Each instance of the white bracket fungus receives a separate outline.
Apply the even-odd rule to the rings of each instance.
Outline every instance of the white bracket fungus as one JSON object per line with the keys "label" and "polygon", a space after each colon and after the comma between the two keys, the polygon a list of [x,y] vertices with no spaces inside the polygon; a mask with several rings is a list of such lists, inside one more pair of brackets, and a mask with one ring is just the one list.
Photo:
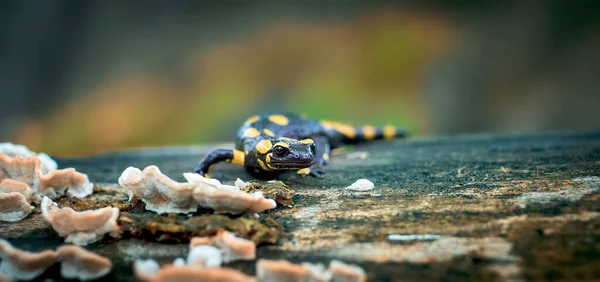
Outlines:
{"label": "white bracket fungus", "polygon": [[374,189],[374,183],[366,179],[360,179],[358,180],[349,186],[345,188],[346,190],[361,191],[368,191]]}
{"label": "white bracket fungus", "polygon": [[0,154],[3,154],[12,159],[13,158],[18,156],[23,158],[27,158],[32,156],[36,156],[40,161],[43,168],[47,171],[52,171],[58,169],[57,163],[45,153],[41,153],[35,154],[37,153],[31,151],[26,147],[22,145],[14,144],[6,142],[7,143],[0,143]]}
{"label": "white bracket fungus", "polygon": [[342,262],[334,260],[330,262],[328,270],[321,264],[313,264],[309,263],[295,264],[285,260],[271,260],[259,259],[256,265],[256,271],[258,279],[265,282],[278,281],[314,281],[355,282],[362,282],[366,281],[366,274],[363,269],[356,265],[349,265]]}
{"label": "white bracket fungus", "polygon": [[326,271],[322,265],[313,265],[309,263],[295,264],[285,260],[273,260],[259,259],[256,265],[257,280],[266,282],[285,281],[328,281],[331,279],[331,275]]}
{"label": "white bracket fungus", "polygon": [[34,190],[30,188],[30,186],[25,183],[11,179],[5,179],[0,182],[0,193],[4,193],[17,192],[23,195],[29,203],[33,202],[37,204],[41,203],[41,197],[37,194],[36,194]]}
{"label": "white bracket fungus", "polygon": [[196,184],[200,184],[200,186],[206,186],[211,187],[216,189],[235,190],[239,190],[241,189],[236,183],[236,186],[226,185],[222,184],[219,180],[212,178],[206,178],[196,173],[183,173],[184,178],[190,183]]}
{"label": "white bracket fungus", "polygon": [[60,208],[47,197],[44,197],[41,205],[42,215],[46,221],[50,223],[52,226],[61,236],[66,237],[65,242],[72,243],[79,245],[85,245],[100,240],[107,233],[111,233],[112,237],[118,234],[119,228],[116,222],[119,215],[119,209],[115,207],[109,207],[93,210],[78,212],[70,208]]}
{"label": "white bracket fungus", "polygon": [[119,184],[131,192],[132,198],[139,197],[146,205],[146,209],[160,213],[190,213],[196,211],[199,206],[213,209],[217,213],[229,213],[233,214],[248,213],[254,214],[275,208],[276,204],[274,200],[265,198],[261,192],[256,192],[251,194],[241,191],[237,186],[224,185],[215,179],[208,179],[196,174],[183,173],[188,183],[179,183],[162,174],[156,166],[149,166],[142,171],[133,167],[129,167],[124,171],[119,179]]}
{"label": "white bracket fungus", "polygon": [[2,259],[0,266],[0,277],[3,274],[14,279],[27,280],[31,280],[42,274],[45,270],[57,261],[57,253],[53,251],[48,250],[38,253],[33,253],[19,250],[15,248],[9,243],[1,238],[0,241],[0,259]]}
{"label": "white bracket fungus", "polygon": [[56,170],[47,170],[42,164],[40,160],[37,156],[32,156],[25,158],[17,156],[13,158],[8,157],[0,153],[0,180],[10,179],[25,183],[35,191],[40,194],[55,198],[66,195],[70,197],[82,198],[93,193],[93,184],[89,182],[87,175],[78,172],[71,168]]}
{"label": "white bracket fungus", "polygon": [[221,229],[215,236],[209,237],[195,237],[191,239],[190,246],[192,248],[203,245],[209,245],[217,247],[221,251],[224,263],[228,263],[237,260],[252,260],[256,258],[256,244],[252,241],[242,238],[237,237],[231,232]]}
{"label": "white bracket fungus", "polygon": [[134,195],[140,198],[145,203],[146,209],[159,213],[188,213],[196,211],[198,206],[192,198],[193,189],[195,185],[190,183],[180,183],[171,179],[160,171],[158,167],[154,166],[148,166],[142,171],[133,167],[128,167],[122,174],[118,180],[119,184],[130,191]]}
{"label": "white bracket fungus", "polygon": [[155,260],[151,259],[144,260],[140,259],[139,259],[135,261],[133,266],[134,274],[139,280],[146,281],[150,281],[154,275],[155,276],[160,270],[160,266]]}
{"label": "white bracket fungus", "polygon": [[197,186],[193,192],[193,198],[200,206],[213,209],[217,213],[227,213],[236,214],[245,213],[256,214],[276,207],[277,206],[275,201],[271,199],[266,199],[260,191],[255,192],[251,194],[238,190],[219,189],[208,186]]}
{"label": "white bracket fungus", "polygon": [[31,213],[32,207],[27,200],[21,193],[17,192],[10,192],[8,193],[0,193],[0,221],[14,222],[19,221],[27,216]]}
{"label": "white bracket fungus", "polygon": [[358,282],[362,282],[366,281],[367,277],[366,272],[360,266],[356,265],[349,265],[337,260],[332,260],[329,265],[328,271],[331,273],[333,282],[350,282],[354,281]]}
{"label": "white bracket fungus", "polygon": [[256,214],[276,207],[276,202],[271,199],[266,199],[260,191],[250,194],[240,190],[245,184],[239,178],[236,182],[236,186],[224,185],[215,179],[208,179],[198,174],[192,173],[184,173],[184,176],[188,182],[198,184],[194,189],[193,193],[193,197],[200,206],[213,209],[217,213],[227,213],[236,214],[245,213]]}
{"label": "white bracket fungus", "polygon": [[187,265],[194,267],[198,267],[202,268],[209,267],[220,267],[223,261],[223,257],[220,250],[213,246],[200,245],[198,246],[191,247],[187,258]]}
{"label": "white bracket fungus", "polygon": [[66,245],[57,248],[58,259],[61,261],[61,274],[63,278],[72,279],[78,279],[83,281],[92,280],[102,277],[108,274],[112,267],[111,261],[103,257],[88,251],[80,247],[72,245]]}
{"label": "white bracket fungus", "polygon": [[136,269],[142,265],[135,262],[134,266],[136,277],[141,280],[151,282],[191,281],[217,282],[224,281],[249,282],[256,281],[253,278],[243,273],[233,269],[227,268],[201,268],[186,266],[178,266],[168,265],[163,267],[154,274],[144,273],[142,269]]}

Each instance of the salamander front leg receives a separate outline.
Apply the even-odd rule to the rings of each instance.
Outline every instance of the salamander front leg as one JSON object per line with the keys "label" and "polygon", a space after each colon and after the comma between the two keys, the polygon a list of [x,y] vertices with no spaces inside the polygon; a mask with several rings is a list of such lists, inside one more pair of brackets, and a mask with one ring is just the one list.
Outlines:
{"label": "salamander front leg", "polygon": [[206,177],[209,177],[208,173],[213,169],[214,165],[220,162],[225,161],[230,162],[234,164],[240,165],[244,165],[245,156],[242,151],[236,150],[219,149],[209,153],[198,163],[193,171],[194,172]]}

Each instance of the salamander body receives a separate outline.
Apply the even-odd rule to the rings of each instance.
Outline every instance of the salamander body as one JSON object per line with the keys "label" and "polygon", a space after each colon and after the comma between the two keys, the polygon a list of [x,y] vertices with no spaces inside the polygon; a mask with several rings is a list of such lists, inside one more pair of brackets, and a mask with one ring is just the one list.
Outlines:
{"label": "salamander body", "polygon": [[329,159],[331,149],[348,144],[354,144],[379,139],[389,139],[405,137],[406,132],[396,127],[390,126],[379,128],[368,126],[356,127],[346,124],[322,120],[310,119],[300,115],[287,113],[274,113],[253,116],[244,122],[238,131],[234,150],[220,149],[211,152],[200,161],[193,171],[206,177],[216,163],[225,161],[244,166],[255,177],[265,179],[274,179],[278,174],[291,170],[296,170],[298,174],[321,177],[325,172],[323,168]]}

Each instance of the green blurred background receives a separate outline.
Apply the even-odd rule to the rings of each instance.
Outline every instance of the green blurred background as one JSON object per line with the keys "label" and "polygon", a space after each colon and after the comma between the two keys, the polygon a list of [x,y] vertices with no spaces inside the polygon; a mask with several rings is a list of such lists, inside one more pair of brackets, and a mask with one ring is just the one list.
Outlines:
{"label": "green blurred background", "polygon": [[40,1],[2,1],[0,36],[0,140],[24,144],[34,150],[57,156],[80,156],[120,148],[233,141],[238,126],[248,117],[260,112],[285,111],[304,113],[316,118],[375,125],[396,124],[405,127],[417,136],[477,132],[505,132],[573,129],[593,130],[600,128],[600,62],[599,1],[259,1]]}

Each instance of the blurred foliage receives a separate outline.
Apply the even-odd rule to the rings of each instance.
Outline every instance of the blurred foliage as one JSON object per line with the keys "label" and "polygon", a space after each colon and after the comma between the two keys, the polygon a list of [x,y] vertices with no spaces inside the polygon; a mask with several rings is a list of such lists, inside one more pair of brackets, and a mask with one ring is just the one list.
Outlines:
{"label": "blurred foliage", "polygon": [[312,118],[336,120],[357,124],[397,124],[412,131],[427,132],[428,126],[427,115],[420,88],[422,73],[435,58],[448,49],[452,40],[452,31],[449,25],[437,18],[415,14],[384,11],[379,11],[350,21],[334,22],[278,22],[236,39],[214,45],[208,50],[188,54],[183,64],[175,67],[193,78],[190,83],[179,83],[172,75],[158,76],[143,69],[131,68],[102,82],[95,88],[74,97],[42,119],[24,121],[11,139],[15,142],[25,144],[34,150],[62,156],[89,154],[114,148],[197,143],[234,140],[236,131],[246,117],[262,112],[288,111],[308,114]]}
{"label": "blurred foliage", "polygon": [[360,125],[393,124],[407,128],[413,135],[554,130],[592,130],[600,128],[600,79],[600,1],[573,1],[550,0],[514,1],[452,0],[400,1],[378,0],[319,1],[299,2],[270,0],[252,1],[161,1],[155,2],[85,1],[53,1],[33,0],[0,4],[0,85],[0,139],[23,144],[56,156],[76,156],[129,147],[194,144],[234,140],[237,129],[246,118],[257,113],[286,111],[304,113],[315,119],[328,119]]}

